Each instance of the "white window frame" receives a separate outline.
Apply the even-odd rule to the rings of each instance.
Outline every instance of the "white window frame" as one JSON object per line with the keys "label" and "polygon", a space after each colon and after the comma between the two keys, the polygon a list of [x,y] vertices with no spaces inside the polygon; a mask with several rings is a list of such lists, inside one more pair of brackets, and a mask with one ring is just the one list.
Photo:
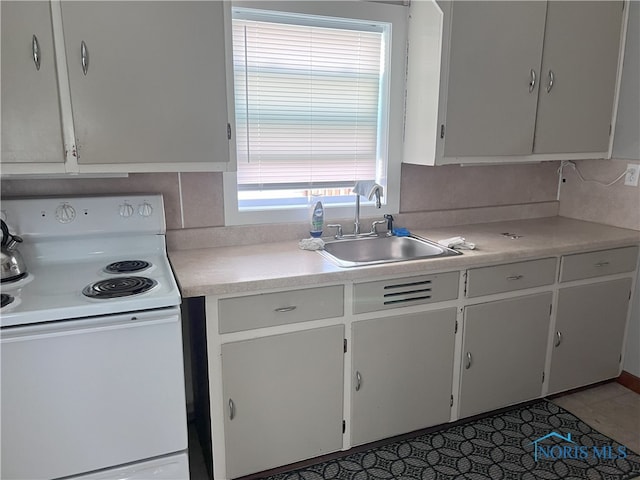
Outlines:
{"label": "white window frame", "polygon": [[[332,17],[377,21],[391,23],[390,48],[391,53],[388,82],[389,102],[386,118],[387,130],[387,185],[384,193],[385,203],[379,210],[372,204],[363,202],[360,213],[361,217],[381,217],[385,214],[395,214],[399,213],[400,193],[400,182],[403,142],[404,103],[408,14],[408,7],[404,6],[360,1],[235,1],[231,6]],[[308,210],[306,206],[248,211],[240,211],[238,207],[237,190],[237,173],[226,171],[223,175],[225,223],[229,225],[299,222],[308,220]],[[325,224],[331,220],[351,218],[354,212],[354,205],[336,206],[328,205],[325,209]],[[226,76],[231,82],[228,92],[229,117],[235,120],[235,102],[233,86],[233,71]],[[225,23],[228,33],[227,55],[233,58],[233,46],[231,42],[231,8],[225,10]],[[231,139],[231,151],[235,162],[235,139]]]}

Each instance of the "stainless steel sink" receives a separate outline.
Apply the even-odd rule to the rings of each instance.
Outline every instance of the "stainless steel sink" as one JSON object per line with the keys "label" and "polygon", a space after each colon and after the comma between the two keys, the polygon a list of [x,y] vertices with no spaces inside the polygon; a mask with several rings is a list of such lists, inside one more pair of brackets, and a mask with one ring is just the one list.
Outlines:
{"label": "stainless steel sink", "polygon": [[460,256],[461,252],[442,246],[427,239],[415,236],[402,237],[392,236],[376,236],[334,240],[326,242],[323,250],[317,252],[341,267],[352,267],[375,264],[407,261],[456,255]]}

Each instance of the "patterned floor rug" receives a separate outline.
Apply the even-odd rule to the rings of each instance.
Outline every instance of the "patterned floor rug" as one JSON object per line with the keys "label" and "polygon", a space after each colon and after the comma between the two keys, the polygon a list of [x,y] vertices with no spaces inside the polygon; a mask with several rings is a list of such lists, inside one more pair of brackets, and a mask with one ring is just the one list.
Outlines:
{"label": "patterned floor rug", "polygon": [[627,480],[640,476],[640,456],[592,428],[569,412],[548,401],[541,401],[530,405],[519,407],[509,411],[359,453],[354,453],[341,458],[294,471],[271,476],[266,480],[396,480],[574,480]]}

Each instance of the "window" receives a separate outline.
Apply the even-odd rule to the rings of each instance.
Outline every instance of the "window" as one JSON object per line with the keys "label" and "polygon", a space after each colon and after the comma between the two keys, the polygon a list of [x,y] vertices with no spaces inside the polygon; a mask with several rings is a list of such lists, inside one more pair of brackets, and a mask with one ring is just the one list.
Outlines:
{"label": "window", "polygon": [[[392,104],[403,99],[404,50],[406,7],[359,2],[288,2],[278,5],[268,2],[252,3],[259,8],[246,8],[244,2],[232,7],[233,64],[237,168],[237,174],[225,174],[225,207],[228,224],[301,220],[306,217],[307,198],[312,192],[323,194],[327,216],[341,216],[340,206],[352,208],[355,197],[350,191],[356,180],[375,180],[385,187],[385,212],[397,212],[401,145],[401,120],[392,126]],[[402,103],[394,109],[402,114]],[[265,10],[267,4],[277,8]]]}

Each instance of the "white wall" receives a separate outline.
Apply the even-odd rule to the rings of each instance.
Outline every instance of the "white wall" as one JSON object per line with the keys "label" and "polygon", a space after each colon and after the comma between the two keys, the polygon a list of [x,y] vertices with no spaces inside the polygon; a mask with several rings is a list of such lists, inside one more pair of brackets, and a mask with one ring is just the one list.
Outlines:
{"label": "white wall", "polygon": [[[621,159],[640,159],[640,16],[640,1],[632,1],[630,4],[629,19],[626,42],[624,65],[614,142],[613,157]],[[624,370],[640,378],[640,273],[636,285],[623,367]],[[634,206],[637,210],[640,201]]]}
{"label": "white wall", "polygon": [[622,369],[640,378],[640,272],[636,284],[636,286],[632,308],[631,319],[628,332],[626,350]]}
{"label": "white wall", "polygon": [[640,159],[640,53],[639,49],[640,41],[640,1],[630,1],[629,21],[627,31],[624,63],[620,97],[612,157],[620,159]]}

